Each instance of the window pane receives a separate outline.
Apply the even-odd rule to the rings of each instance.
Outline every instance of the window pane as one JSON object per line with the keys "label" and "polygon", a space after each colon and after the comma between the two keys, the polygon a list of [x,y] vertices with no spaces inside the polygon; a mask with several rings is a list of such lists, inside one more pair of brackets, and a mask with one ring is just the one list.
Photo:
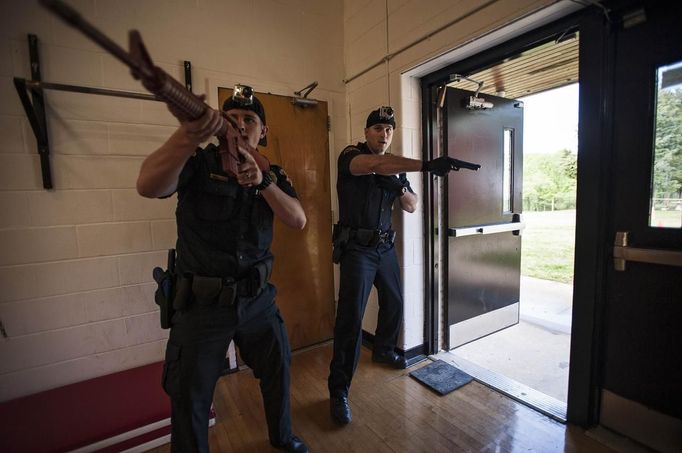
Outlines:
{"label": "window pane", "polygon": [[654,158],[652,168],[652,182],[649,225],[653,227],[676,228],[682,228],[682,61],[674,64],[657,68],[657,91],[654,139]]}
{"label": "window pane", "polygon": [[512,175],[513,167],[512,169],[513,143],[513,129],[504,129],[503,146],[503,212],[506,213],[512,212]]}

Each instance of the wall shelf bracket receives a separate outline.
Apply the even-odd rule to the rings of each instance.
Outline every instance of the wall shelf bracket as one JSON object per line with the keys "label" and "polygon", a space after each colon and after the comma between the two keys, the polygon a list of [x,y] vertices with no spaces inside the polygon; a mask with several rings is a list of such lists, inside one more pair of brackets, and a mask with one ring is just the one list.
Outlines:
{"label": "wall shelf bracket", "polygon": [[[16,90],[37,141],[37,148],[40,159],[43,187],[48,190],[53,188],[50,160],[50,155],[45,108],[44,90],[52,90],[121,97],[135,99],[157,101],[162,101],[154,95],[135,92],[43,82],[41,79],[40,64],[38,50],[38,39],[36,35],[30,33],[28,37],[31,74],[31,80],[16,77],[13,79]],[[191,71],[191,61],[183,61],[185,86],[190,92],[192,88]]]}

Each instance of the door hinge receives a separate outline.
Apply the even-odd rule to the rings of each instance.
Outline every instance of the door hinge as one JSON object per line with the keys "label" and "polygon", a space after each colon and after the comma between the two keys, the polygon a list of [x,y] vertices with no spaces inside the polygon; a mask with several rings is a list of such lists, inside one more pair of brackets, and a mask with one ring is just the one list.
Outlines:
{"label": "door hinge", "polygon": [[624,30],[646,22],[646,14],[645,9],[641,8],[629,12],[623,15],[622,20]]}
{"label": "door hinge", "polygon": [[327,126],[328,132],[331,131],[331,118],[328,114],[327,119]]}

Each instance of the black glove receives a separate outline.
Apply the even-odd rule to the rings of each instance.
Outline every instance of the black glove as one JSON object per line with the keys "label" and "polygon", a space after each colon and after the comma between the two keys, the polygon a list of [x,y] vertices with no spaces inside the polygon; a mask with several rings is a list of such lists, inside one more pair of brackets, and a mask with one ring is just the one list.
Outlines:
{"label": "black glove", "polygon": [[424,161],[423,164],[422,171],[429,172],[441,177],[447,175],[449,171],[453,169],[453,159],[448,156],[442,156],[435,159],[428,161]]}
{"label": "black glove", "polygon": [[393,192],[399,196],[404,193],[404,187],[406,187],[407,183],[402,181],[395,175],[390,176],[386,175],[375,175],[375,180],[377,187],[388,190],[389,192]]}

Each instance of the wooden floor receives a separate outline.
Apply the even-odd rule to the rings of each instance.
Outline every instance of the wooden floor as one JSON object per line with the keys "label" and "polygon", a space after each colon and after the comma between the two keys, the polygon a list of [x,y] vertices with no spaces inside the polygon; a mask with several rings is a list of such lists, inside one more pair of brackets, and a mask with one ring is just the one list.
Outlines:
{"label": "wooden floor", "polygon": [[[292,362],[292,385],[291,389],[294,432],[306,441],[312,453],[333,452],[403,452],[407,453],[422,452],[607,452],[611,450],[587,436],[581,428],[559,423],[474,381],[442,397],[410,377],[408,373],[431,362],[424,362],[406,370],[397,370],[371,362],[369,351],[363,347],[361,359],[350,393],[353,421],[348,426],[338,426],[330,419],[328,394],[326,381],[331,353],[330,344],[294,354]],[[277,452],[269,446],[259,386],[249,369],[220,378],[215,395],[217,423],[210,431],[211,452]],[[169,444],[152,450],[158,453],[170,451]]]}

